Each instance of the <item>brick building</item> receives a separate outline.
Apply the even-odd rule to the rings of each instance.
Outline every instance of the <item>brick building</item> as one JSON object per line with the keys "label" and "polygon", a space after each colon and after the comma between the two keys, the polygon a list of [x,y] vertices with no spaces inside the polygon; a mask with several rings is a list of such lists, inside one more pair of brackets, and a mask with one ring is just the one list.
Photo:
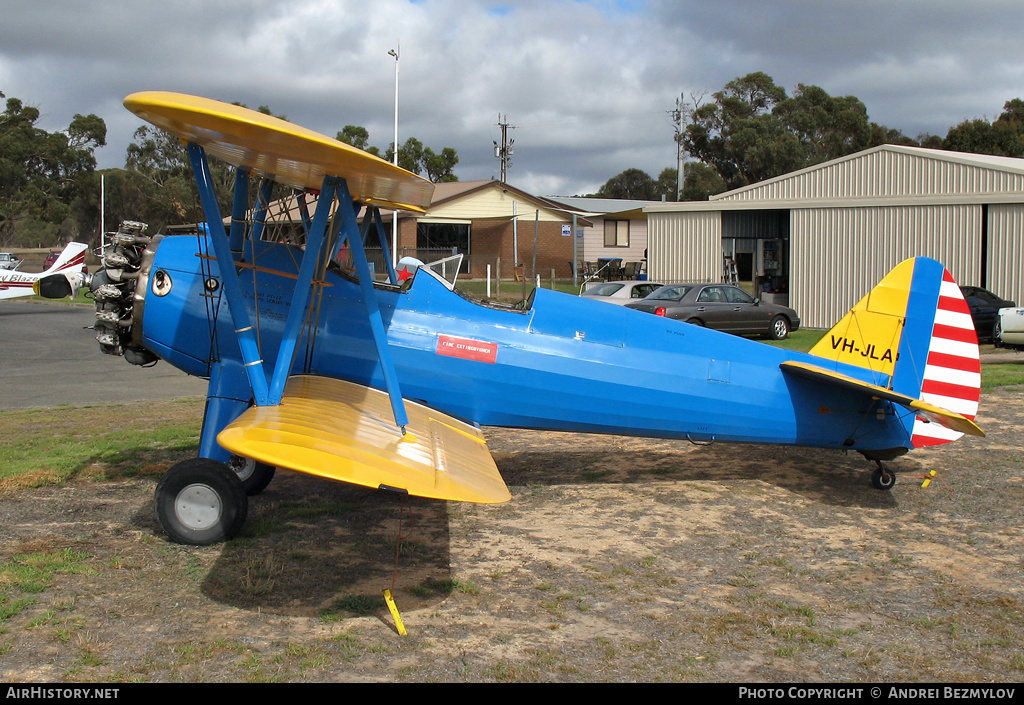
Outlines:
{"label": "brick building", "polygon": [[502,277],[511,278],[513,265],[520,264],[525,275],[532,278],[536,273],[547,278],[553,269],[557,277],[570,277],[572,273],[573,241],[571,234],[573,215],[564,205],[531,195],[499,180],[437,183],[429,211],[422,215],[399,213],[398,253],[404,254],[454,249],[465,255],[464,272],[471,277],[484,276],[488,263],[496,276],[499,266]]}

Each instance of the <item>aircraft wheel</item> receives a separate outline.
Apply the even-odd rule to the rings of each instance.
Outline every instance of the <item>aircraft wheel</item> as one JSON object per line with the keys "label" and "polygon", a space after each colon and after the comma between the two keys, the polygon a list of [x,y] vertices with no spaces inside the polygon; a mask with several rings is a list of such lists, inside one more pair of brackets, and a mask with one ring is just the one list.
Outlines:
{"label": "aircraft wheel", "polygon": [[232,455],[229,461],[229,468],[238,475],[248,496],[254,496],[260,494],[269,484],[273,478],[276,470],[274,466],[237,455]]}
{"label": "aircraft wheel", "polygon": [[174,542],[190,545],[208,545],[230,539],[240,530],[246,518],[248,500],[241,480],[227,465],[211,459],[195,458],[177,463],[166,472],[158,484],[155,494],[156,511],[161,525]]}
{"label": "aircraft wheel", "polygon": [[880,466],[872,474],[871,483],[876,489],[888,491],[896,484],[896,474]]}
{"label": "aircraft wheel", "polygon": [[782,340],[788,337],[789,331],[789,321],[783,316],[779,315],[774,317],[770,323],[769,333],[769,337],[774,340]]}

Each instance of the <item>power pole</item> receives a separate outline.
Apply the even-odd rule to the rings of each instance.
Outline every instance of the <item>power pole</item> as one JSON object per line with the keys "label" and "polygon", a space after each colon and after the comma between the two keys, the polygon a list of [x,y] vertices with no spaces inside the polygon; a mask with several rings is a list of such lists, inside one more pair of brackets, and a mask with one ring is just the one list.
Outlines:
{"label": "power pole", "polygon": [[677,146],[677,170],[676,193],[676,201],[681,201],[685,175],[685,150],[683,146],[683,135],[685,128],[685,110],[681,94],[676,100],[676,110],[668,111],[672,120],[675,132],[675,139]]}
{"label": "power pole", "polygon": [[511,157],[513,150],[514,140],[508,140],[508,129],[515,129],[515,126],[510,125],[506,122],[502,122],[503,119],[507,121],[507,115],[503,118],[502,114],[498,114],[498,125],[501,129],[501,146],[493,140],[495,157],[499,159],[501,163],[500,172],[500,181],[506,184],[507,168],[512,166]]}

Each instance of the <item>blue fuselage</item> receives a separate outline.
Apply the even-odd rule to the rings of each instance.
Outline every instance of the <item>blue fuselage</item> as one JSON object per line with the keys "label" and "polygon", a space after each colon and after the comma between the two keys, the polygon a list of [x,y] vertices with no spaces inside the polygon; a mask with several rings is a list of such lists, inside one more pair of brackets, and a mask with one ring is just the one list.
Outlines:
{"label": "blue fuselage", "polygon": [[[785,374],[778,365],[787,360],[821,361],[813,357],[618,306],[539,289],[523,309],[491,305],[466,298],[421,270],[408,287],[376,286],[375,291],[403,396],[480,425],[623,434],[656,437],[775,443],[869,450],[909,447],[908,418],[901,418],[886,402]],[[210,250],[204,241],[182,236],[161,239],[150,268],[142,321],[142,344],[167,362],[193,375],[215,378],[218,364],[238,364],[240,349],[218,285],[218,263],[196,255]],[[295,357],[291,372],[320,374],[381,388],[385,385],[358,284],[339,272],[327,271],[311,302],[315,331],[306,331]],[[264,364],[273,366],[286,320],[300,254],[289,246],[258,242],[255,258],[247,250],[240,273],[244,297],[257,332]],[[838,372],[877,383],[861,368],[839,366]],[[155,273],[160,272],[161,295],[155,294]]]}

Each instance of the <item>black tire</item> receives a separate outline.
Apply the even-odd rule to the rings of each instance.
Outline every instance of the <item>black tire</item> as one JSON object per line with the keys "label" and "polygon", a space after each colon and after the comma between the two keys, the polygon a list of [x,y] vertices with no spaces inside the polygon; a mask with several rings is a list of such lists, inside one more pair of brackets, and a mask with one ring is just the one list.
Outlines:
{"label": "black tire", "polygon": [[254,496],[260,494],[269,484],[272,480],[276,470],[274,466],[237,455],[232,455],[228,464],[230,468],[239,477],[248,496]]}
{"label": "black tire", "polygon": [[1003,347],[1003,344],[1001,340],[1001,322],[997,315],[997,318],[993,328],[992,335],[992,341],[995,347]]}
{"label": "black tire", "polygon": [[701,319],[695,318],[687,320],[687,323],[700,327],[706,327],[704,322]]}
{"label": "black tire", "polygon": [[777,315],[770,322],[768,337],[773,340],[782,340],[787,338],[789,333],[789,321],[783,316]]}
{"label": "black tire", "polygon": [[896,485],[896,474],[890,471],[880,468],[873,471],[871,479],[873,486],[877,489],[885,491],[891,490]]}
{"label": "black tire", "polygon": [[155,505],[160,524],[172,540],[180,544],[204,546],[228,540],[238,533],[246,519],[248,499],[240,479],[226,464],[206,458],[194,458],[177,463],[164,474],[155,490]]}

